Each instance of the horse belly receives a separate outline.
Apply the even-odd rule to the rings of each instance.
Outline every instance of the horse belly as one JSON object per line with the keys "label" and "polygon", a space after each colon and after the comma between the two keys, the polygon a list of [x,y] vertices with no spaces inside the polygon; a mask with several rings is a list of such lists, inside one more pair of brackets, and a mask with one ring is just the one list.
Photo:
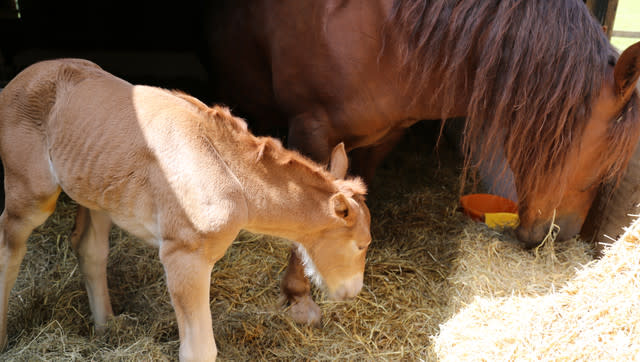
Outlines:
{"label": "horse belly", "polygon": [[157,223],[147,220],[143,220],[143,222],[136,218],[126,217],[121,217],[116,215],[112,215],[113,222],[119,227],[150,245],[155,247],[159,247],[161,242],[160,231]]}
{"label": "horse belly", "polygon": [[[68,196],[79,204],[89,209],[105,211],[109,214],[113,222],[123,229],[141,239],[148,241],[155,240],[160,233],[154,217],[155,205],[149,187],[145,186],[147,177],[144,166],[130,172],[109,172],[114,169],[88,155],[77,160],[72,157],[66,159],[67,162],[56,162],[55,158],[51,161],[50,166],[61,188]],[[122,169],[127,170],[126,161],[122,160]],[[157,242],[151,242],[154,246]]]}

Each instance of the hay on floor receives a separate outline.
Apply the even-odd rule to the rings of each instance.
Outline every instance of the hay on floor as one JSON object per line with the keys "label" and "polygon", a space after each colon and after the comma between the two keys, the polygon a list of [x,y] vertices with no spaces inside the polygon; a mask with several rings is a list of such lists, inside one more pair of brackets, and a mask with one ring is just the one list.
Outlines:
{"label": "hay on floor", "polygon": [[627,361],[637,359],[640,353],[640,221],[638,219],[619,240],[606,250],[604,257],[585,266],[566,285],[554,292],[546,294],[535,291],[523,293],[519,289],[511,296],[485,295],[478,297],[442,326],[439,334],[435,339],[435,349],[441,361],[480,360],[570,360]]}
{"label": "hay on floor", "polygon": [[452,262],[452,272],[448,280],[450,289],[448,290],[450,311],[454,313],[477,297],[499,298],[513,295],[530,296],[545,294],[554,291],[573,277],[577,269],[593,260],[591,246],[575,238],[561,243],[544,245],[537,249],[525,250],[508,238],[495,231],[489,230],[480,224],[476,224],[465,229],[464,237],[460,240],[458,255]]}

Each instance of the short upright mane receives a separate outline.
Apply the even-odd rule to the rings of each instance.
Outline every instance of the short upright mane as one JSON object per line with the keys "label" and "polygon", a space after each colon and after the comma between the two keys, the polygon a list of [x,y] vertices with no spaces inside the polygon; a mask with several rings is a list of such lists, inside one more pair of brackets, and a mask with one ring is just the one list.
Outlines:
{"label": "short upright mane", "polygon": [[[471,89],[464,135],[465,173],[474,154],[480,162],[494,162],[496,140],[500,140],[516,180],[521,204],[540,187],[540,178],[531,175],[554,174],[560,181],[570,145],[580,139],[586,122],[592,111],[590,107],[601,88],[608,66],[615,56],[601,28],[581,0],[483,0],[395,0],[385,27],[385,34],[401,36],[408,41],[398,45],[404,62],[404,69],[411,84],[426,83],[432,74],[441,74],[444,81],[437,91],[448,103],[443,106],[442,114],[446,115],[459,95],[454,93],[461,87]],[[637,122],[637,105],[627,105],[621,121],[610,128],[613,149],[609,160],[610,177],[619,179],[627,160],[620,157],[632,142],[630,132],[625,132]],[[560,183],[553,192],[561,194],[565,185]],[[454,84],[461,74],[465,85]],[[630,104],[639,103],[635,95]]]}
{"label": "short upright mane", "polygon": [[269,137],[256,137],[247,132],[251,137],[251,141],[256,151],[256,162],[267,158],[271,162],[302,170],[316,180],[319,187],[329,185],[333,192],[339,191],[344,193],[350,197],[357,195],[364,196],[367,192],[366,186],[360,177],[343,179],[337,179],[330,174],[326,169],[295,151],[284,148],[279,140]]}
{"label": "short upright mane", "polygon": [[255,153],[256,162],[269,158],[270,162],[301,170],[314,179],[319,187],[329,187],[334,191],[340,191],[350,196],[359,195],[364,196],[366,192],[366,186],[360,178],[351,178],[344,180],[337,180],[325,169],[297,152],[284,148],[279,140],[269,137],[256,137],[248,130],[246,122],[240,118],[233,116],[228,108],[216,105],[209,107],[194,97],[179,91],[172,91],[172,93],[190,103],[195,109],[211,121],[223,126],[237,137]]}
{"label": "short upright mane", "polygon": [[215,119],[224,121],[225,125],[229,126],[234,130],[240,132],[248,132],[248,127],[245,121],[239,117],[235,117],[232,115],[227,107],[215,105],[211,108],[196,98],[179,90],[172,90],[170,93],[186,101],[198,112],[204,115],[208,119]]}

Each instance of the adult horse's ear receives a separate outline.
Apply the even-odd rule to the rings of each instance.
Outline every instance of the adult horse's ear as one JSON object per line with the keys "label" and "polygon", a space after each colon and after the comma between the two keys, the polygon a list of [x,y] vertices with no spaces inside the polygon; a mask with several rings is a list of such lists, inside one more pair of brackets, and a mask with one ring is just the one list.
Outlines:
{"label": "adult horse's ear", "polygon": [[331,155],[329,172],[337,179],[344,179],[347,173],[348,167],[348,160],[344,145],[342,142],[334,147]]}
{"label": "adult horse's ear", "polygon": [[637,82],[640,77],[640,42],[637,42],[625,50],[620,56],[614,68],[614,77],[617,94],[625,104],[629,100],[635,88]]}
{"label": "adult horse's ear", "polygon": [[341,193],[338,193],[331,197],[330,203],[334,213],[336,217],[343,219],[347,224],[347,225],[351,225],[355,219],[356,215],[356,211],[355,207],[345,195]]}

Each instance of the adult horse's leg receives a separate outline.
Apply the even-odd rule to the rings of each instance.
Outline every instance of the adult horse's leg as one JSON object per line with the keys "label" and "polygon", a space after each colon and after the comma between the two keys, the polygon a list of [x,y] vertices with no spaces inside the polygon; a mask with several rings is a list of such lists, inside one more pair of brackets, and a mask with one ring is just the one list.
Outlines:
{"label": "adult horse's leg", "polygon": [[[282,304],[289,305],[289,313],[296,322],[313,325],[319,325],[321,320],[321,310],[311,297],[309,280],[305,275],[302,263],[303,257],[299,254],[298,247],[292,246],[288,266],[281,282]],[[329,120],[325,110],[316,110],[292,118],[289,123],[289,129],[288,146],[306,155],[319,162],[328,162],[333,145],[329,145]]]}
{"label": "adult horse's leg", "polygon": [[297,322],[312,325],[319,325],[321,320],[321,311],[319,307],[313,300],[310,293],[310,282],[305,275],[302,263],[302,257],[299,253],[296,246],[292,246],[290,256],[289,263],[284,276],[281,282],[282,302],[283,305],[289,304],[289,313],[293,320]]}
{"label": "adult horse's leg", "polygon": [[111,219],[108,214],[78,206],[78,212],[74,229],[71,238],[71,244],[78,257],[79,263],[85,279],[85,284],[88,294],[90,307],[94,320],[96,333],[101,333],[104,329],[107,319],[113,316],[112,307],[110,301],[107,283],[107,265],[109,248],[108,241],[111,224]]}
{"label": "adult horse's leg", "polygon": [[[7,319],[9,294],[17,278],[20,266],[26,252],[26,242],[33,229],[43,223],[53,213],[60,189],[48,172],[48,165],[42,156],[46,154],[45,150],[38,150],[36,139],[31,142],[27,138],[21,142],[25,147],[18,146],[11,154],[16,158],[27,158],[19,160],[19,168],[8,170],[5,180],[7,189],[5,209],[0,216],[0,350],[7,344]],[[11,160],[5,159],[5,163],[17,164]],[[26,147],[31,147],[36,149],[27,151]],[[25,164],[28,168],[23,174]]]}
{"label": "adult horse's leg", "polygon": [[398,129],[391,131],[380,140],[378,144],[369,147],[365,147],[353,150],[350,154],[351,162],[351,173],[355,175],[361,176],[367,185],[371,185],[377,168],[388,154],[397,144],[402,138],[405,132],[405,128],[398,128]]}

